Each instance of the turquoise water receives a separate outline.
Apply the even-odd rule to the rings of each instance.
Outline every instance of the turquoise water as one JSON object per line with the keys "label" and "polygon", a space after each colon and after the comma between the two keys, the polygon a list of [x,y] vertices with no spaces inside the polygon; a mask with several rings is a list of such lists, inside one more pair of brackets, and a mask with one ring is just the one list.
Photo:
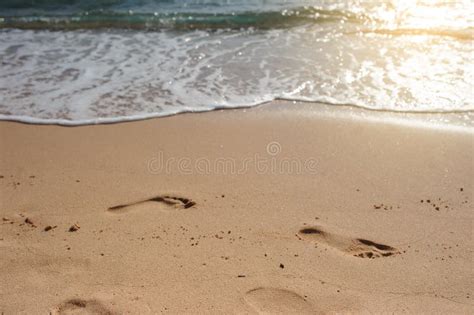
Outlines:
{"label": "turquoise water", "polygon": [[181,0],[167,1],[151,0],[5,0],[0,2],[0,118],[35,122],[77,124],[126,120],[227,107],[250,106],[278,98],[349,105],[379,110],[414,112],[474,111],[472,86],[473,22],[470,1],[386,1],[243,0],[231,1]]}
{"label": "turquoise water", "polygon": [[[389,31],[396,32],[405,30],[414,33],[430,33],[472,39],[472,17],[469,13],[470,8],[469,1],[410,1],[419,4],[406,6],[407,1],[397,1],[391,0],[377,1],[265,0],[238,0],[232,1],[220,0],[99,0],[3,0],[0,5],[3,18],[1,28],[46,29],[60,30],[110,28],[151,30],[166,29],[190,30],[197,29],[229,29],[253,27],[263,29],[281,28],[316,23],[327,23],[344,21],[356,30]],[[424,23],[437,18],[433,13],[440,15],[443,20],[419,26],[413,25],[421,19]],[[454,23],[448,19],[458,19]],[[441,15],[447,11],[447,16]]]}

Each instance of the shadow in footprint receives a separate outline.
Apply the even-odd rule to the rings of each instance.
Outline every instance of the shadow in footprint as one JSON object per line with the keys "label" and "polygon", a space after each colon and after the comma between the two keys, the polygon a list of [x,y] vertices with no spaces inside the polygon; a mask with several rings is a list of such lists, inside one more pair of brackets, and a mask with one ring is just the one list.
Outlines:
{"label": "shadow in footprint", "polygon": [[108,211],[115,213],[119,213],[131,210],[138,206],[143,206],[157,204],[164,205],[170,208],[175,208],[187,209],[192,207],[196,205],[196,203],[190,199],[181,197],[164,195],[165,196],[158,196],[151,198],[130,203],[113,206],[108,208]]}
{"label": "shadow in footprint", "polygon": [[50,314],[56,314],[60,315],[67,314],[81,314],[102,315],[111,315],[115,314],[111,311],[100,302],[96,300],[91,299],[87,300],[83,299],[71,299],[64,302],[55,308]]}
{"label": "shadow in footprint", "polygon": [[316,314],[321,312],[316,311],[313,306],[300,295],[294,292],[284,289],[260,287],[249,291],[245,294],[244,299],[246,303],[259,313],[268,314]]}
{"label": "shadow in footprint", "polygon": [[312,227],[306,227],[297,232],[300,238],[328,246],[350,255],[361,258],[371,258],[371,259],[390,256],[401,253],[397,249],[391,246],[378,243],[362,238],[353,238],[325,231],[321,227],[316,226]]}

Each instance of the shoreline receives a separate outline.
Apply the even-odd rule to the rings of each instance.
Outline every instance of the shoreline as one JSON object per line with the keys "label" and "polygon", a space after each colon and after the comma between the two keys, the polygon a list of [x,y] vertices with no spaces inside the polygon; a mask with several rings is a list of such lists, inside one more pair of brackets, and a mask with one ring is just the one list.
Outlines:
{"label": "shoreline", "polygon": [[[127,116],[112,118],[98,118],[85,120],[41,119],[26,116],[6,115],[1,115],[0,122],[13,122],[25,124],[53,126],[74,127],[115,124],[137,122],[146,120],[163,118],[186,114],[203,114],[215,111],[224,111],[228,110],[232,111],[247,110],[255,108],[274,106],[286,107],[297,106],[302,106],[305,111],[309,106],[313,112],[322,113],[343,118],[349,113],[354,118],[367,119],[375,121],[380,121],[384,120],[384,123],[401,123],[408,126],[412,126],[418,124],[418,126],[426,126],[435,128],[439,127],[444,128],[451,126],[457,128],[466,128],[467,131],[474,126],[474,110],[429,111],[415,111],[379,109],[350,104],[336,104],[320,102],[297,100],[293,100],[278,98],[277,99],[254,104],[230,107],[220,106],[198,110],[181,111],[162,114],[157,113],[153,114]],[[431,123],[426,121],[431,119]]]}
{"label": "shoreline", "polygon": [[[472,206],[474,146],[471,127],[421,128],[394,123],[383,113],[369,114],[351,109],[315,104],[298,104],[297,108],[286,101],[244,109],[218,110],[198,114],[184,114],[125,123],[93,125],[70,128],[54,125],[37,125],[0,121],[0,196],[0,246],[2,250],[0,283],[0,313],[36,313],[73,311],[123,313],[228,313],[251,314],[281,311],[285,313],[368,313],[372,312],[447,313],[466,313],[474,306],[472,287],[473,219]],[[200,172],[202,166],[210,166],[209,172]]]}

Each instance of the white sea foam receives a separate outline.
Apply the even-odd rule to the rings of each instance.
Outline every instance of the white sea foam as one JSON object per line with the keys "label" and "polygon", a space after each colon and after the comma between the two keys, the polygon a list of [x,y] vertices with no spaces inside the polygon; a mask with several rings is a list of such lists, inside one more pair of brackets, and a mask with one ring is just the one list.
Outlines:
{"label": "white sea foam", "polygon": [[56,123],[70,125],[115,122],[162,116],[183,112],[197,112],[220,108],[251,106],[278,98],[339,104],[349,104],[376,110],[436,112],[467,111],[474,110],[472,86],[473,68],[468,66],[472,61],[472,40],[462,40],[430,35],[393,35],[344,31],[334,26],[333,32],[325,25],[316,24],[286,29],[260,30],[197,30],[184,32],[169,30],[153,32],[119,30],[69,31],[62,32],[15,30],[0,30],[0,119],[39,123]]}

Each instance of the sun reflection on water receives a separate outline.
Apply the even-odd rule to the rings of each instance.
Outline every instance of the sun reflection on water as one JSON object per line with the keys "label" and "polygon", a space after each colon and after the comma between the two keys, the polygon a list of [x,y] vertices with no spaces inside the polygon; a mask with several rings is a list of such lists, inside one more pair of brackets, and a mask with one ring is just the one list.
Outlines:
{"label": "sun reflection on water", "polygon": [[469,28],[473,26],[472,4],[470,0],[464,1],[441,1],[437,0],[427,1],[417,0],[413,1],[409,0],[394,0],[377,7],[376,17],[385,22],[389,27],[394,28],[427,29],[435,30],[444,29],[452,29]]}

